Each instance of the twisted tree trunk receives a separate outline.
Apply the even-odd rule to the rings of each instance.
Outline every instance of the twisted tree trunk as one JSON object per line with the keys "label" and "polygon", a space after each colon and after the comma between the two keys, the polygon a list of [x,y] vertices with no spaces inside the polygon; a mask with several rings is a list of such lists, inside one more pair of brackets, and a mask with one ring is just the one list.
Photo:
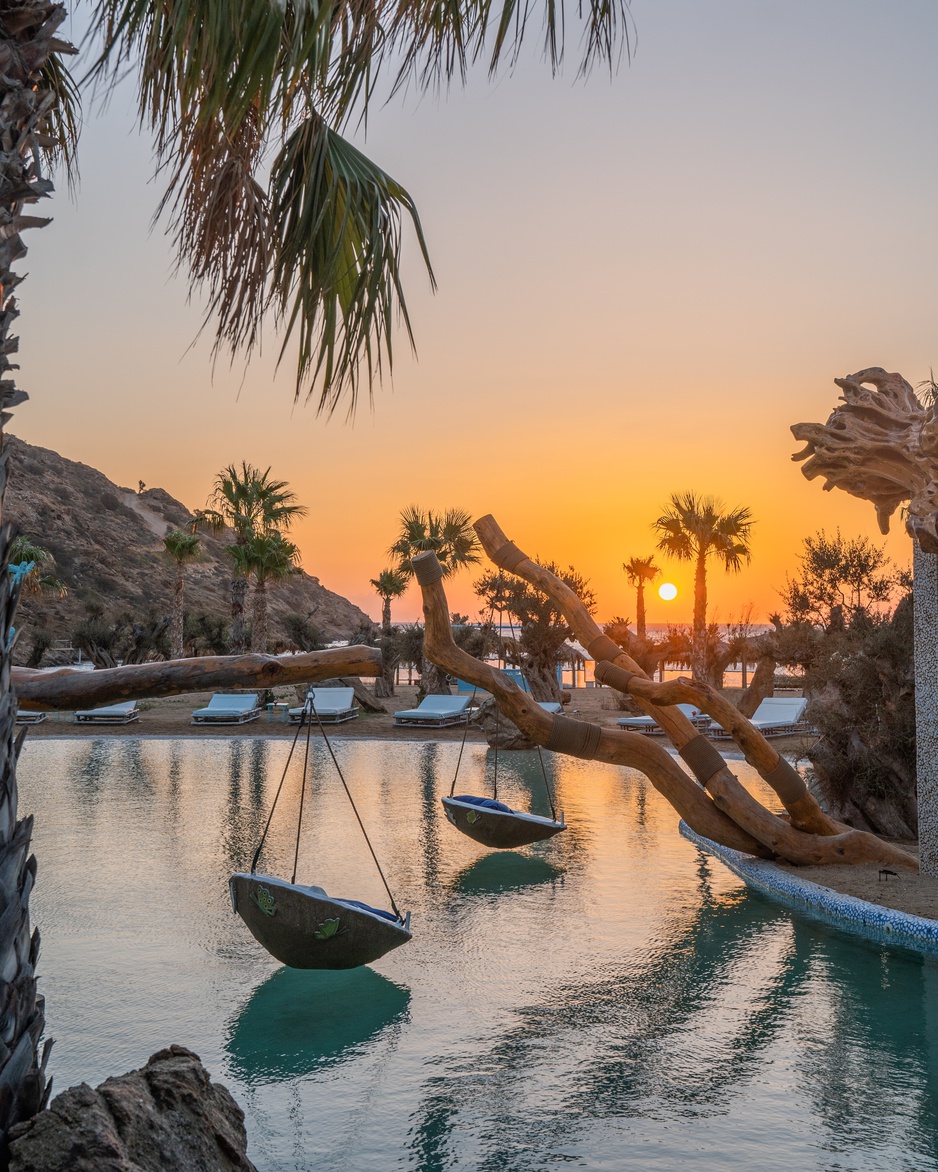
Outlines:
{"label": "twisted tree trunk", "polygon": [[[796,864],[879,862],[916,869],[917,863],[908,853],[867,833],[837,823],[822,811],[800,777],[737,709],[711,685],[683,679],[656,684],[596,625],[585,605],[567,585],[511,543],[492,517],[483,517],[474,525],[487,554],[500,569],[513,572],[549,596],[562,612],[577,638],[597,660],[597,677],[632,696],[658,722],[700,782],[699,787],[679,768],[683,783],[673,778],[665,761],[643,748],[640,755],[629,734],[541,713],[542,719],[530,710],[537,706],[517,689],[505,688],[506,677],[466,655],[454,656],[441,572],[429,562],[429,555],[421,555],[412,563],[423,591],[426,626],[426,651],[440,664],[489,690],[506,713],[536,743],[575,755],[640,767],[697,832],[715,838],[695,821],[714,827],[713,809],[725,817],[716,827],[717,832],[759,843],[756,853],[776,855]],[[747,792],[714,749],[676,706],[680,702],[694,703],[729,731],[747,759],[774,790],[790,816],[788,821],[770,812]],[[666,751],[661,755],[674,765]],[[708,800],[700,805],[701,792]]]}
{"label": "twisted tree trunk", "polygon": [[[11,684],[13,624],[18,592],[6,570],[13,534],[8,524],[0,525],[0,1168],[8,1163],[8,1131],[13,1124],[31,1116],[43,1105],[48,1091],[44,1071],[50,1043],[40,1052],[40,1039],[44,1026],[43,999],[37,994],[35,968],[39,947],[39,933],[30,931],[29,898],[36,874],[36,861],[30,854],[32,818],[17,820],[16,758],[21,742],[14,737],[16,701]],[[49,112],[56,106],[56,95],[44,87],[43,77],[53,55],[75,51],[55,33],[67,16],[63,6],[37,0],[0,0],[0,276],[0,524],[6,487],[8,450],[1,434],[10,418],[9,410],[27,399],[11,376],[18,340],[11,332],[18,311],[12,291],[21,279],[12,273],[12,265],[27,253],[20,233],[27,228],[44,226],[48,220],[23,214],[25,207],[52,193],[52,183],[42,176],[40,167]]]}

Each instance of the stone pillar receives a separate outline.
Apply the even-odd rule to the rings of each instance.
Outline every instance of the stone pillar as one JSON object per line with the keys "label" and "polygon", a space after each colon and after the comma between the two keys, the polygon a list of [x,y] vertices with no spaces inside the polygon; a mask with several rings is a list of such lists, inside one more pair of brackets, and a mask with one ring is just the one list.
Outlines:
{"label": "stone pillar", "polygon": [[914,657],[917,757],[917,789],[919,825],[920,861],[922,873],[938,877],[938,556],[923,552],[916,540],[914,544],[913,564],[914,584]]}

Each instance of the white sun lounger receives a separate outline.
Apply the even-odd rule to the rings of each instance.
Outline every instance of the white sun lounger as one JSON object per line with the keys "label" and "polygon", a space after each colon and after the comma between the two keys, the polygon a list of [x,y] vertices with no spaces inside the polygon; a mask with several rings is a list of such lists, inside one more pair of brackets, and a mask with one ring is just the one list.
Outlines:
{"label": "white sun lounger", "polygon": [[17,724],[38,724],[45,720],[48,714],[46,711],[21,710],[17,710],[15,720]]}
{"label": "white sun lounger", "polygon": [[559,702],[549,701],[545,701],[537,703],[546,713],[553,715],[558,715],[562,714],[562,706]]}
{"label": "white sun lounger", "polygon": [[290,709],[288,714],[290,722],[299,722],[305,710],[314,723],[338,723],[358,718],[359,708],[354,704],[355,695],[353,687],[324,687],[308,689],[306,705]]}
{"label": "white sun lounger", "polygon": [[137,720],[139,716],[136,701],[129,701],[112,705],[99,707],[91,710],[75,711],[75,722],[102,724],[126,724]]}
{"label": "white sun lounger", "polygon": [[208,706],[193,712],[191,723],[196,724],[208,723],[225,724],[239,724],[257,719],[261,711],[258,705],[258,694],[231,694],[215,693]]}
{"label": "white sun lounger", "polygon": [[[755,713],[750,719],[750,723],[765,736],[773,736],[810,730],[810,725],[803,719],[807,700],[801,697],[771,697],[763,699]],[[728,739],[731,735],[716,723],[710,731],[710,735],[717,739]]]}
{"label": "white sun lounger", "polygon": [[[617,726],[628,731],[641,732],[650,735],[664,735],[663,731],[654,718],[648,715],[623,717],[617,720]],[[706,731],[711,723],[709,717],[691,704],[680,704],[676,706],[702,731]]]}
{"label": "white sun lounger", "polygon": [[440,727],[467,722],[476,709],[469,707],[471,696],[465,695],[429,695],[424,697],[418,707],[414,709],[400,711],[395,713],[395,725],[411,725],[431,727]]}

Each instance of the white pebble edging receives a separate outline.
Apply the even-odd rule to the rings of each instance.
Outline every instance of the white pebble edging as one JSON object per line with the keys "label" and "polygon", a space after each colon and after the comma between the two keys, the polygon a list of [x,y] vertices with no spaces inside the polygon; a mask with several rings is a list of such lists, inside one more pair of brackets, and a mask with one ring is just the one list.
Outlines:
{"label": "white pebble edging", "polygon": [[931,954],[938,954],[938,921],[880,906],[800,878],[766,860],[762,860],[716,843],[696,833],[682,819],[679,828],[683,837],[719,860],[751,888],[798,911],[842,929],[861,934],[872,940]]}

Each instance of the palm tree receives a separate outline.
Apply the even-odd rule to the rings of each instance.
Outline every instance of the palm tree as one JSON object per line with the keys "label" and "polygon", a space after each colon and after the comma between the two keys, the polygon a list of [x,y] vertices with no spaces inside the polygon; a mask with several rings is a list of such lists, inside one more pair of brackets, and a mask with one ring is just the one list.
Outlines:
{"label": "palm tree", "polygon": [[377,578],[369,580],[382,600],[382,624],[381,652],[384,666],[382,674],[375,682],[375,694],[382,698],[394,696],[394,675],[399,658],[395,653],[391,619],[391,602],[405,593],[409,585],[409,577],[401,569],[384,569]]}
{"label": "palm tree", "polygon": [[[438,513],[431,509],[423,510],[416,506],[409,506],[400,513],[401,526],[398,537],[388,552],[397,559],[396,570],[409,581],[413,573],[409,560],[416,554],[431,550],[437,554],[443,569],[444,577],[449,578],[462,568],[479,562],[481,546],[472,526],[470,513],[464,510],[451,508]],[[450,691],[446,674],[424,657],[421,670],[421,689],[424,693],[445,694]]]}
{"label": "palm tree", "polygon": [[54,573],[55,560],[50,551],[34,542],[30,538],[20,535],[14,539],[10,551],[10,567],[22,567],[23,571],[18,576],[22,589],[22,594],[37,597],[50,597],[65,598],[68,592],[67,585]]}
{"label": "palm tree", "polygon": [[175,564],[172,606],[171,631],[171,655],[173,659],[184,658],[184,609],[185,565],[199,557],[201,552],[201,540],[197,534],[173,528],[163,538],[164,551]]}
{"label": "palm tree", "polygon": [[[297,354],[296,393],[311,395],[319,382],[319,409],[330,412],[347,396],[351,413],[361,381],[369,388],[392,363],[392,325],[398,317],[413,342],[401,280],[402,221],[411,222],[430,280],[435,283],[415,206],[407,190],[341,136],[348,126],[363,123],[374,94],[408,88],[435,89],[485,57],[492,72],[516,59],[534,9],[505,0],[494,9],[480,0],[430,9],[412,0],[378,0],[366,6],[244,0],[233,10],[229,0],[200,0],[199,5],[157,5],[144,0],[97,0],[94,29],[103,48],[93,73],[114,81],[138,64],[140,120],[155,133],[158,173],[168,181],[159,209],[166,213],[182,267],[188,269],[192,285],[204,287],[218,347],[249,352],[260,344],[263,321],[271,316],[283,335],[281,358],[291,341]],[[616,61],[629,42],[629,0],[592,1],[580,9],[585,24],[582,68]],[[545,2],[536,19],[553,70],[564,55],[565,11]]]}
{"label": "palm tree", "polygon": [[[206,528],[218,533],[229,527],[234,531],[235,546],[244,547],[256,536],[268,537],[290,527],[294,519],[307,513],[285,481],[271,479],[269,466],[265,472],[243,460],[239,468],[232,464],[220,471],[216,477],[213,493],[207,508],[198,512],[192,524],[193,529]],[[245,570],[249,560],[242,555],[232,553],[234,572],[230,585],[232,618],[231,627],[231,650],[235,655],[245,652],[244,616],[249,570]]]}
{"label": "palm tree", "polygon": [[708,680],[706,645],[707,625],[707,589],[706,566],[708,557],[717,557],[728,573],[740,571],[744,562],[748,563],[751,558],[749,543],[753,518],[749,508],[741,505],[725,513],[723,503],[716,498],[689,492],[671,494],[668,510],[655,521],[653,527],[659,536],[658,549],[680,560],[695,562],[695,584],[692,647],[692,674],[696,679]]}
{"label": "palm tree", "polygon": [[234,562],[236,574],[245,585],[251,576],[254,581],[251,651],[255,653],[266,654],[268,641],[268,624],[267,591],[268,583],[282,580],[298,572],[300,552],[297,546],[283,537],[281,533],[275,531],[267,533],[256,533],[243,543],[230,546],[229,552]]}
{"label": "palm tree", "polygon": [[636,626],[638,638],[643,641],[646,639],[646,618],[644,592],[646,583],[650,584],[660,575],[661,571],[654,561],[653,556],[643,558],[633,557],[627,562],[622,565],[631,585],[636,588],[637,600],[637,611]]}
{"label": "palm tree", "polygon": [[382,601],[382,634],[387,638],[391,633],[391,603],[393,599],[400,597],[405,593],[409,585],[409,577],[400,569],[385,569],[379,574],[378,578],[369,580]]}

